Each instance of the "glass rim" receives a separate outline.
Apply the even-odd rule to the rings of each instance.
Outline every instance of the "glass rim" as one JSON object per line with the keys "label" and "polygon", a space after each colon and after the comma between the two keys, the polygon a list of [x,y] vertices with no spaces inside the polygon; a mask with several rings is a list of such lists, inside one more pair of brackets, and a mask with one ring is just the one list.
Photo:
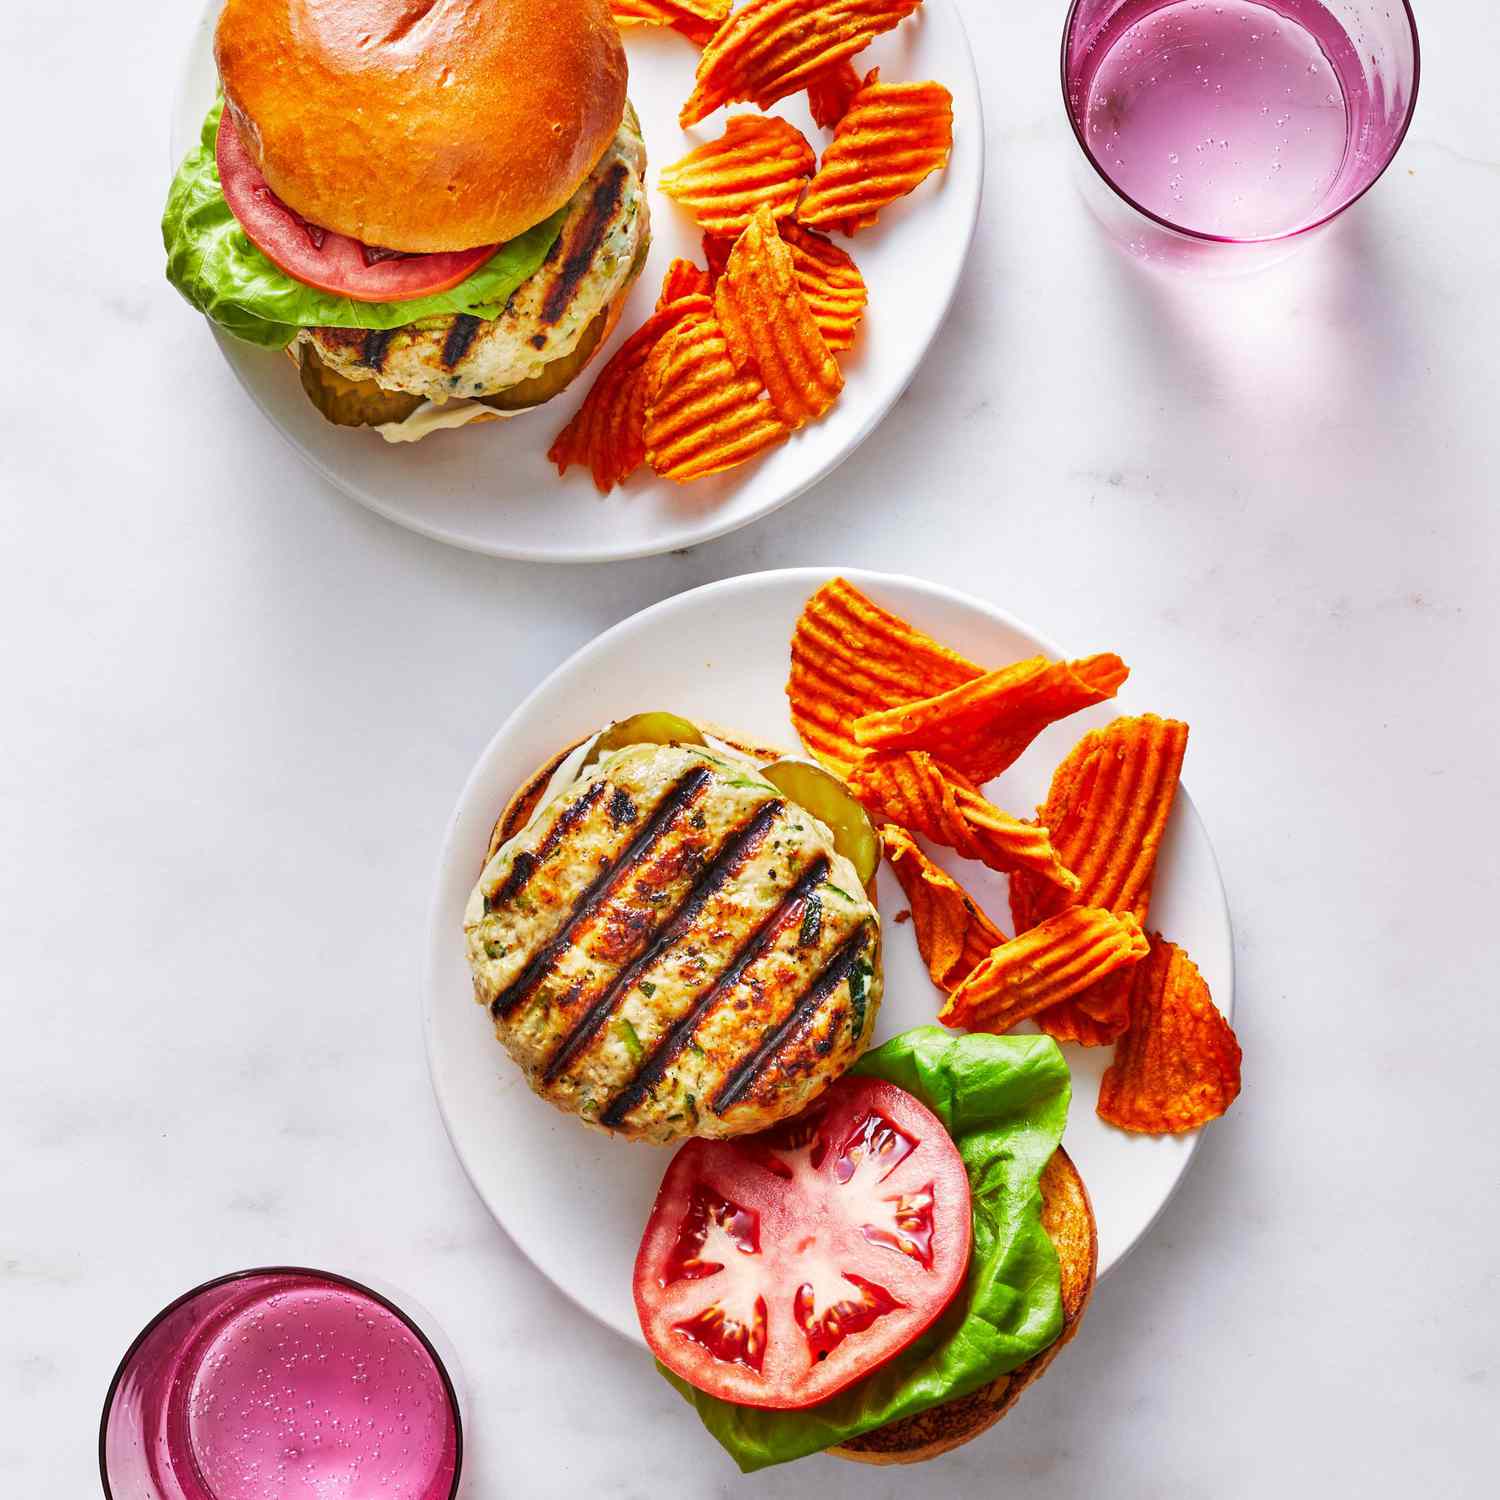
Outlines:
{"label": "glass rim", "polygon": [[[1315,221],[1278,234],[1243,239],[1196,230],[1179,225],[1147,208],[1118,186],[1104,170],[1089,147],[1070,104],[1068,82],[1068,51],[1077,15],[1085,0],[1071,0],[1063,29],[1060,51],[1060,81],[1065,112],[1074,137],[1088,164],[1113,194],[1145,219],[1175,234],[1204,243],[1230,245],[1269,245],[1292,240],[1325,225],[1359,201],[1388,170],[1403,143],[1413,118],[1421,81],[1421,47],[1411,0],[1399,0],[1406,18],[1413,49],[1413,72],[1411,88],[1402,121],[1385,161],[1371,179],[1354,195]],[[1162,0],[1164,6],[1173,0]]]}
{"label": "glass rim", "polygon": [[313,1267],[294,1265],[259,1266],[215,1276],[183,1292],[153,1316],[132,1341],[119,1362],[106,1391],[99,1428],[98,1461],[104,1500],[115,1500],[107,1472],[106,1442],[109,1418],[123,1377],[142,1345],[165,1319],[199,1295],[228,1284],[256,1277],[298,1275],[331,1282],[367,1296],[397,1318],[417,1338],[439,1374],[454,1425],[455,1442],[454,1475],[446,1500],[456,1500],[462,1475],[464,1442],[463,1420],[455,1386],[439,1351],[413,1317],[381,1292],[349,1276]]}

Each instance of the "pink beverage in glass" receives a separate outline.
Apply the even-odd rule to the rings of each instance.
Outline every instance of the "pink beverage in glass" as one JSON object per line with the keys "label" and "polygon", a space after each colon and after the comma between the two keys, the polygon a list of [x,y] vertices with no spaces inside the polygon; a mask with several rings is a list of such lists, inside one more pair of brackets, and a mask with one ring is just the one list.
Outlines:
{"label": "pink beverage in glass", "polygon": [[1076,0],[1063,41],[1064,92],[1073,126],[1092,168],[1136,218],[1127,230],[1138,253],[1186,248],[1188,242],[1228,245],[1282,241],[1328,221],[1372,185],[1394,154],[1409,121],[1417,84],[1418,60],[1414,24],[1401,0]]}
{"label": "pink beverage in glass", "polygon": [[158,1316],[127,1355],[110,1390],[101,1433],[101,1464],[106,1495],[118,1500],[439,1500],[456,1495],[461,1449],[461,1425],[453,1385],[432,1343],[393,1302],[363,1286],[325,1273],[292,1268],[243,1273],[199,1288]]}

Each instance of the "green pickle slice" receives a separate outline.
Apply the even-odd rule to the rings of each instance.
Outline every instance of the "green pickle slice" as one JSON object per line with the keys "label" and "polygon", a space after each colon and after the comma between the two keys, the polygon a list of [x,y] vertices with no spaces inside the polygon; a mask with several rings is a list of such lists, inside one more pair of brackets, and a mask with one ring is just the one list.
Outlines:
{"label": "green pickle slice", "polygon": [[309,398],[327,420],[337,425],[354,427],[404,421],[422,404],[423,398],[417,395],[386,390],[373,379],[351,380],[325,364],[309,343],[301,347],[299,362],[302,386]]}
{"label": "green pickle slice", "polygon": [[881,856],[880,839],[865,809],[843,782],[821,767],[801,760],[782,760],[764,768],[761,774],[787,796],[795,801],[833,832],[836,851],[851,860],[862,884],[867,885],[875,875]]}
{"label": "green pickle slice", "polygon": [[502,411],[524,410],[544,403],[565,389],[586,365],[597,347],[608,323],[610,307],[606,306],[595,316],[570,352],[547,363],[539,374],[486,396],[478,398],[483,404]]}
{"label": "green pickle slice", "polygon": [[[881,841],[864,807],[842,781],[819,766],[802,760],[786,759],[762,768],[758,774],[832,831],[836,850],[851,861],[862,885],[868,885],[877,871],[881,856]],[[580,767],[580,775],[616,751],[638,744],[707,746],[707,742],[700,730],[689,720],[669,712],[653,711],[637,714],[613,723],[601,733]]]}
{"label": "green pickle slice", "polygon": [[696,726],[689,720],[668,712],[654,711],[634,715],[610,725],[599,737],[585,759],[580,771],[586,770],[613,752],[636,744],[686,744],[706,746],[706,741]]}

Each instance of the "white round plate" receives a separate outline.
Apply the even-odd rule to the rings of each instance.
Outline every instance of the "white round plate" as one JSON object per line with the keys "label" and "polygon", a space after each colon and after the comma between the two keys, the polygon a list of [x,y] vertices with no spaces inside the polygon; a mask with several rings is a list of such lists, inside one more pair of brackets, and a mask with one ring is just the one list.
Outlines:
{"label": "white round plate", "polygon": [[[633,616],[580,650],[519,705],[485,750],[459,799],[441,856],[430,922],[424,1001],[429,1065],[442,1116],[461,1162],[488,1209],[537,1266],[580,1306],[631,1339],[641,1339],[631,1293],[631,1271],[642,1228],[670,1154],[662,1149],[593,1132],[534,1095],[493,1036],[488,1015],[474,1002],[461,931],[465,901],[482,865],[493,823],[514,789],[561,748],[615,718],[646,709],[663,709],[736,728],[763,742],[796,747],[784,692],[791,630],[805,599],[834,572],[808,568],[742,576],[684,593]],[[1098,1083],[1112,1050],[1067,1046],[1075,1094],[1065,1141],[1091,1192],[1100,1234],[1099,1274],[1106,1274],[1147,1230],[1188,1166],[1197,1136],[1137,1137],[1109,1128],[1093,1113]],[[1232,1009],[1232,942],[1224,891],[1206,832],[1184,788],[1176,799],[1158,864],[1150,921],[1192,952],[1225,1014]],[[978,662],[997,665],[1040,652],[1059,658],[1119,645],[1110,641],[1071,641],[1067,651],[986,603],[913,578],[843,570],[869,596]],[[885,994],[876,1031],[876,1043],[935,1018],[939,997],[918,954],[911,924],[886,921],[884,952]],[[1127,709],[1124,701],[1098,707],[1052,726],[989,791],[1002,807],[1027,813],[1044,798],[1052,769],[1083,733]],[[933,851],[1009,930],[1004,877]],[[906,904],[898,883],[884,866],[879,875],[879,907],[889,918]],[[1170,713],[1171,702],[1141,705]]]}
{"label": "white round plate", "polygon": [[[698,50],[676,33],[635,27],[626,33],[632,99],[643,122],[650,163],[653,248],[611,343],[574,387],[536,412],[408,444],[388,445],[372,432],[332,427],[311,406],[284,357],[219,334],[219,345],[241,383],[276,428],[325,479],[390,520],[452,545],[504,557],[534,561],[585,562],[649,555],[708,541],[778,508],[827,475],[872,431],[908,384],[942,323],[957,284],[977,219],[983,171],[983,124],[973,58],[954,0],[928,0],[920,12],[855,60],[862,69],[879,64],[886,79],[938,79],[953,91],[955,118],[954,146],[949,166],[882,214],[878,224],[847,243],[867,282],[871,301],[854,349],[842,359],[846,388],[830,414],[757,462],[712,479],[680,487],[644,471],[604,498],[577,467],[561,480],[545,456],[552,439],[577,407],[612,348],[650,314],[668,261],[680,255],[702,263],[700,235],[685,214],[655,188],[658,169],[723,130],[723,110],[687,133],[677,125],[676,112],[691,90]],[[173,169],[195,142],[217,85],[210,42],[221,0],[211,0],[191,47],[173,111]],[[771,109],[796,124],[820,153],[830,136],[813,126],[801,94]]]}

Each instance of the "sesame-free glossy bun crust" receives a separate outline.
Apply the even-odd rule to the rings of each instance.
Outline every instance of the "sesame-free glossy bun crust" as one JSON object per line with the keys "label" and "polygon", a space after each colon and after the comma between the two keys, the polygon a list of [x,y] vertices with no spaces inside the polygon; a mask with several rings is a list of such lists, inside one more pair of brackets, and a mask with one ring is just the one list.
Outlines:
{"label": "sesame-free glossy bun crust", "polygon": [[607,0],[227,0],[218,22],[215,52],[226,102],[246,148],[276,195],[309,221],[372,245],[411,252],[460,250],[513,238],[561,207],[588,174],[618,130],[625,106],[627,66]]}

